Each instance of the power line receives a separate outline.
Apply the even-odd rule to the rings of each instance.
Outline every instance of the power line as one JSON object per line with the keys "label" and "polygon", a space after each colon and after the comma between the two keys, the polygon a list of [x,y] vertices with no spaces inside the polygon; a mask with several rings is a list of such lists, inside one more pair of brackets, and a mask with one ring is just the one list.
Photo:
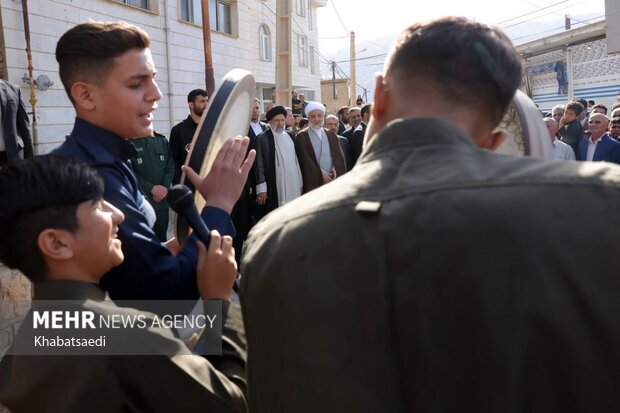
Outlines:
{"label": "power line", "polygon": [[336,7],[334,0],[332,0],[331,3],[336,15],[338,18],[342,26],[347,33],[350,33],[350,30],[348,30],[340,16],[340,15]]}
{"label": "power line", "polygon": [[548,6],[540,8],[537,10],[532,11],[503,21],[495,24],[497,25],[501,25],[508,22],[530,15],[549,8],[553,7],[553,6],[567,2],[569,0],[563,0]]}
{"label": "power line", "polygon": [[[560,26],[555,28],[532,34],[527,35],[512,39],[514,43],[514,41],[534,36],[546,33],[555,31],[560,30],[565,28],[565,26]],[[601,17],[605,17],[605,15],[599,15],[587,20],[583,21],[584,26],[588,26],[595,23],[588,23],[596,19],[600,19]],[[620,12],[620,10],[607,14],[610,15],[616,14]]]}
{"label": "power line", "polygon": [[[536,16],[538,17],[534,17],[506,26],[502,28],[505,29],[520,25],[537,19],[541,16]],[[558,9],[554,11],[551,11],[551,13],[557,14],[558,11],[565,10],[569,8],[573,7],[586,1],[588,0],[584,0],[582,1],[574,4],[568,5],[565,7]],[[542,9],[535,11],[537,12],[541,10],[543,10]],[[574,19],[572,20],[576,20],[578,19]]]}
{"label": "power line", "polygon": [[350,37],[349,35],[345,35],[345,36],[326,37],[319,37],[320,40],[330,40],[341,39],[345,39]]}
{"label": "power line", "polygon": [[381,53],[383,54],[378,54],[376,55],[358,58],[351,60],[352,59],[346,60],[337,61],[337,63],[344,63],[353,61],[357,61],[370,59],[378,57],[383,57],[387,55],[387,53]]}

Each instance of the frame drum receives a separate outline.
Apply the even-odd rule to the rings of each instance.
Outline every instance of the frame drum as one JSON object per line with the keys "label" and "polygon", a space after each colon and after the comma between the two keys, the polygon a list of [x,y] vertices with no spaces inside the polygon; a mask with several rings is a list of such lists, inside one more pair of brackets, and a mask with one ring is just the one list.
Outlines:
{"label": "frame drum", "polygon": [[[240,69],[234,69],[227,73],[215,95],[204,112],[194,135],[185,164],[204,177],[209,173],[218,152],[226,140],[240,135],[247,136],[255,94],[255,81],[253,76],[250,72]],[[190,233],[190,227],[184,218],[173,213],[175,228],[175,236],[181,245],[185,245]],[[201,211],[205,205],[205,201],[201,194],[190,185],[185,183],[186,177],[183,173],[180,182],[188,186],[193,191],[197,210]]]}

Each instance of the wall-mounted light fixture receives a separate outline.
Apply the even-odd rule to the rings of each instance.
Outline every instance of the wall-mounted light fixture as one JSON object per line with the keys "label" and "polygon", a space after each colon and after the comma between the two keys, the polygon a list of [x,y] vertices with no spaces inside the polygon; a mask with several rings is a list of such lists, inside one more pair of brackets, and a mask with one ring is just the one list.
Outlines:
{"label": "wall-mounted light fixture", "polygon": [[[50,80],[50,79],[47,75],[43,74],[39,76],[35,79],[34,80],[34,84],[39,91],[45,91],[49,89],[50,87],[54,85],[54,82]],[[27,85],[31,85],[31,80],[26,73],[22,78],[23,83]]]}

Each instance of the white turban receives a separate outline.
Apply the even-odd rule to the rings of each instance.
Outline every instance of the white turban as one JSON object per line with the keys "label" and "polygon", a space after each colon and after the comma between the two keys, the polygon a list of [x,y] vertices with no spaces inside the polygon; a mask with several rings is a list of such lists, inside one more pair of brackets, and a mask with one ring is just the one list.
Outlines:
{"label": "white turban", "polygon": [[320,110],[323,114],[324,115],[326,111],[325,107],[320,103],[318,102],[309,102],[305,109],[305,113],[307,118],[311,112],[315,110]]}

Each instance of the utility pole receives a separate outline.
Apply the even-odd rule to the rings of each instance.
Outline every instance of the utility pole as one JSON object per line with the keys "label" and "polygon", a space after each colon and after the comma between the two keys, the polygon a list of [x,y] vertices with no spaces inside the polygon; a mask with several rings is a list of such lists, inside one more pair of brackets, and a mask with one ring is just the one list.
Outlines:
{"label": "utility pole", "polygon": [[335,79],[336,81],[336,76],[335,72],[336,66],[336,62],[332,60],[331,64],[332,72],[332,83],[333,95],[333,99],[336,100],[337,99],[336,86]]}
{"label": "utility pole", "polygon": [[350,95],[350,106],[352,107],[356,106],[356,72],[355,49],[355,34],[352,30],[350,33]]}
{"label": "utility pole", "polygon": [[291,50],[291,9],[291,0],[277,0],[276,7],[276,77],[275,82],[276,86],[275,99],[275,105],[291,106],[292,77],[292,68],[291,61],[292,57]]}
{"label": "utility pole", "polygon": [[213,64],[211,40],[211,34],[209,12],[209,5],[207,0],[203,0],[201,3],[203,35],[205,70],[205,84],[208,96],[211,98],[215,89],[215,85]]}

